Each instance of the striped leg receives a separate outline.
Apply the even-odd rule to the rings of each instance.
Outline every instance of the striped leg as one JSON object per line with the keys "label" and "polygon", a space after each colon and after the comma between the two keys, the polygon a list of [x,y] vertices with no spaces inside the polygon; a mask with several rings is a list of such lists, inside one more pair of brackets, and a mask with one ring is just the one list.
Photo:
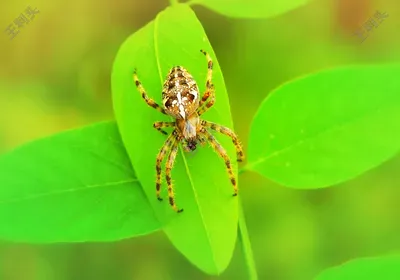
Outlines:
{"label": "striped leg", "polygon": [[201,122],[202,126],[209,128],[210,128],[231,138],[236,150],[237,156],[237,161],[241,163],[244,159],[244,155],[242,146],[238,138],[234,132],[230,129],[226,127],[222,126],[218,124],[202,120]]}
{"label": "striped leg", "polygon": [[200,51],[206,56],[208,63],[208,68],[206,86],[206,91],[200,101],[198,114],[200,115],[204,113],[211,107],[212,107],[215,101],[215,95],[214,86],[212,83],[212,77],[213,63],[211,58],[208,53],[203,50]]}
{"label": "striped leg", "polygon": [[[211,89],[206,91],[206,92],[203,97],[202,100],[204,99],[208,101],[202,106],[199,106],[198,113],[199,116],[205,113],[210,108],[214,105],[215,101],[215,99],[214,86],[212,85]],[[211,98],[208,100],[209,96]],[[201,104],[201,101],[200,102]]]}
{"label": "striped leg", "polygon": [[205,146],[206,142],[207,144],[207,139],[205,135],[203,134],[199,134],[197,138],[201,146]]}
{"label": "striped leg", "polygon": [[157,154],[156,167],[156,191],[157,199],[161,201],[162,201],[162,199],[160,195],[161,183],[161,165],[164,158],[175,142],[176,141],[175,130],[174,132],[170,134],[161,149],[158,155]]}
{"label": "striped leg", "polygon": [[162,133],[162,134],[167,135],[168,133],[164,130],[162,128],[174,127],[175,126],[175,122],[155,122],[153,125],[153,127]]}
{"label": "striped leg", "polygon": [[178,150],[179,145],[179,141],[175,141],[171,149],[171,151],[167,160],[166,167],[166,179],[168,187],[168,190],[169,202],[174,211],[178,213],[182,212],[183,210],[184,209],[179,209],[175,203],[174,192],[171,176],[171,171],[173,167]]}
{"label": "striped leg", "polygon": [[204,129],[201,133],[205,135],[210,144],[217,153],[224,159],[227,171],[234,189],[234,191],[233,196],[237,196],[238,192],[237,182],[236,181],[232,168],[230,159],[225,150],[214,137],[211,133]]}
{"label": "striped leg", "polygon": [[152,107],[158,111],[164,114],[166,114],[165,110],[152,99],[148,97],[144,88],[138,78],[137,73],[135,68],[133,76],[135,83],[135,84],[142,96],[142,97],[148,105]]}

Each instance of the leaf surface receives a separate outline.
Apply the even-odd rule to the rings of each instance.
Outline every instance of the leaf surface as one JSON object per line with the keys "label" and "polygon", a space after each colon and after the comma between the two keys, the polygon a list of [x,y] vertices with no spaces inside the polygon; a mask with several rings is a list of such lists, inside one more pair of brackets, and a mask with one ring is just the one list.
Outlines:
{"label": "leaf surface", "polygon": [[262,103],[255,116],[251,126],[247,169],[255,171],[283,185],[296,188],[322,188],[351,179],[377,166],[398,153],[400,145],[400,79],[400,67],[395,65],[372,66],[350,66],[324,71],[295,80],[283,85],[272,92]]}
{"label": "leaf surface", "polygon": [[361,258],[352,260],[338,266],[329,268],[320,273],[314,280],[337,280],[335,279],[346,280],[360,279],[371,280],[395,280],[399,279],[400,275],[400,255],[390,255],[388,256],[377,257],[369,258]]}
{"label": "leaf surface", "polygon": [[198,4],[206,7],[225,16],[237,18],[267,18],[271,17],[278,16],[285,13],[307,4],[310,0],[282,0],[278,1],[262,0],[195,0],[189,2],[193,4]]}
{"label": "leaf surface", "polygon": [[115,122],[106,122],[64,132],[26,144],[0,157],[0,239],[14,241],[36,243],[102,241],[112,241],[149,233],[159,229],[160,225],[153,212],[130,164],[129,159],[123,146]]}

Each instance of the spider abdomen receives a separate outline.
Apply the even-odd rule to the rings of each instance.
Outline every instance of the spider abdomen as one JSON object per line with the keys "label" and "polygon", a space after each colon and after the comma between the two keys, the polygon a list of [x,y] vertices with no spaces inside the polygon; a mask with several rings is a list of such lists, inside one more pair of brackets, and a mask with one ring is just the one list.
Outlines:
{"label": "spider abdomen", "polygon": [[188,119],[197,109],[199,105],[199,90],[197,84],[190,73],[184,68],[180,66],[176,66],[171,69],[168,74],[165,83],[164,81],[162,96],[163,100],[163,104],[166,112],[173,117],[177,119]]}

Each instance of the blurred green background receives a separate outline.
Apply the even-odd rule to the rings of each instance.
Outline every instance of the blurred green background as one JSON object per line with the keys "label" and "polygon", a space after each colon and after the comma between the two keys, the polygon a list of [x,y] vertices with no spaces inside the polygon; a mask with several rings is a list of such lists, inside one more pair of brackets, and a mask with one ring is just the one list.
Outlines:
{"label": "blurred green background", "polygon": [[[58,1],[40,0],[32,2],[18,0],[3,3],[0,12],[3,31],[29,6],[41,11],[12,41],[5,31],[0,37],[0,152],[5,152],[25,142],[61,131],[98,121],[113,118],[110,88],[110,74],[113,60],[120,45],[129,35],[153,19],[157,13],[168,5],[168,0],[94,1],[62,0]],[[308,5],[276,18],[259,20],[229,19],[201,7],[194,8],[206,31],[217,55],[226,79],[236,130],[246,146],[250,122],[258,106],[271,90],[284,82],[301,75],[339,65],[359,63],[380,63],[400,61],[400,3],[396,0],[315,0]],[[376,169],[346,183],[327,189],[308,191],[285,188],[255,174],[245,173],[239,179],[249,231],[260,279],[310,279],[323,269],[356,257],[369,256],[399,251],[400,247],[400,155]],[[149,279],[248,279],[239,246],[227,271],[219,278],[203,274],[181,256],[170,244],[162,231],[148,236],[107,244],[71,244],[37,245],[0,243],[0,279],[12,280]],[[365,34],[369,37],[362,43],[353,33],[372,17],[376,10],[389,15],[378,27]]]}

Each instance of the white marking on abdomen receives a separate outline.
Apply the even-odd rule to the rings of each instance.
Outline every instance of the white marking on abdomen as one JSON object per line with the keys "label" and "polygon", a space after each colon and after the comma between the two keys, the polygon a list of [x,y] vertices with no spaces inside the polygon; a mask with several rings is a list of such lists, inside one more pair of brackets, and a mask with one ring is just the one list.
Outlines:
{"label": "white marking on abdomen", "polygon": [[185,117],[185,110],[183,105],[182,102],[181,92],[179,90],[177,93],[177,97],[179,106],[180,114],[184,119]]}
{"label": "white marking on abdomen", "polygon": [[185,112],[184,107],[181,103],[179,106],[180,114],[184,119],[185,117]]}
{"label": "white marking on abdomen", "polygon": [[193,90],[189,92],[194,96],[194,100],[196,100],[198,98],[198,94],[196,90]]}

